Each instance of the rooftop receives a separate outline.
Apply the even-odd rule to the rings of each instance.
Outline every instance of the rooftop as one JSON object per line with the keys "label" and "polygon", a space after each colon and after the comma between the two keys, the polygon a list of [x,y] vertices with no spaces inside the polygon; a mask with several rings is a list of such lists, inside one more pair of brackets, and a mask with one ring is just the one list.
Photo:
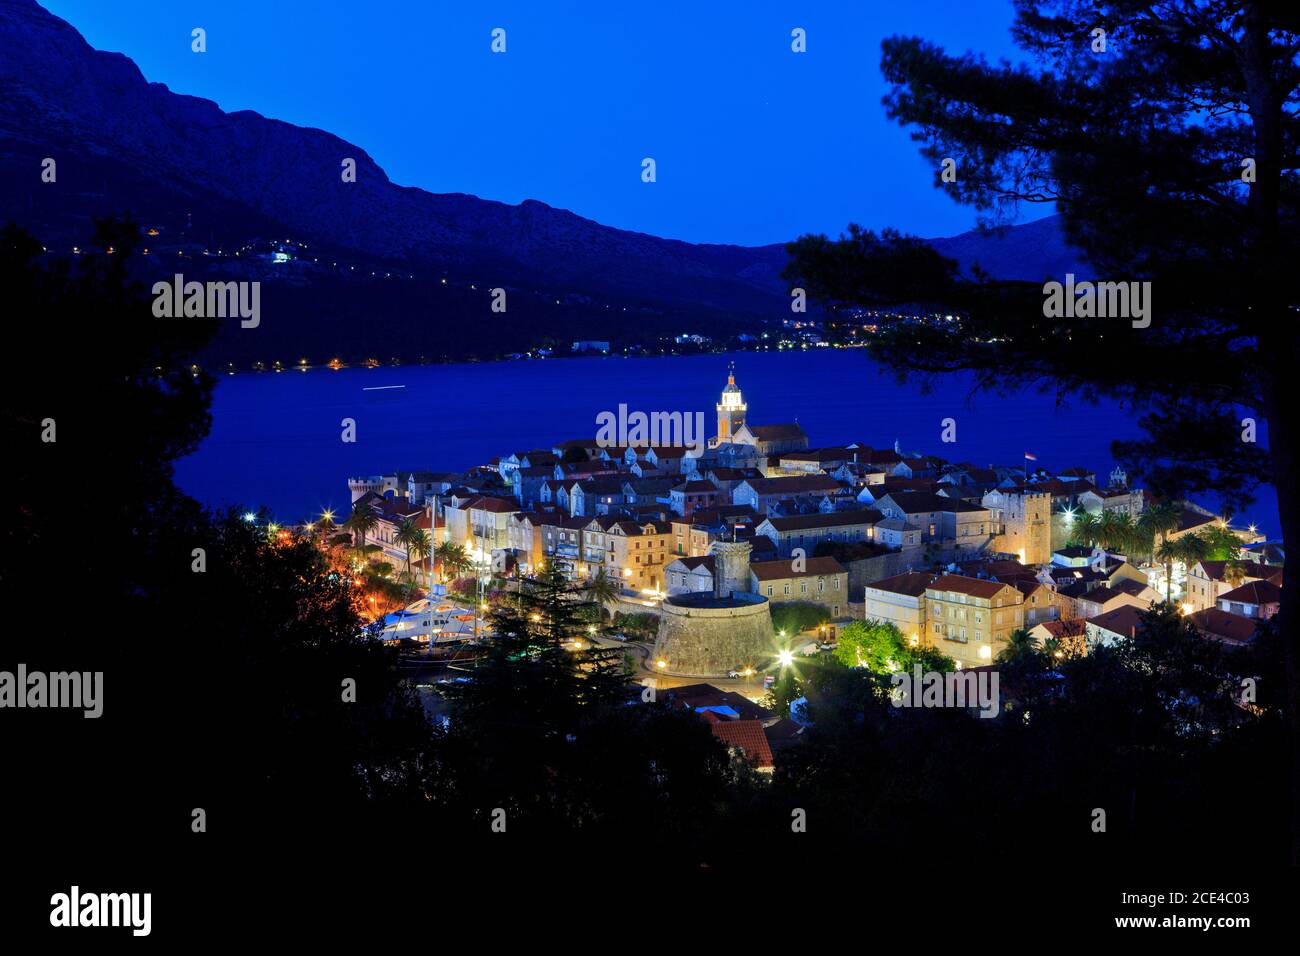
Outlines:
{"label": "rooftop", "polygon": [[751,562],[750,566],[752,574],[760,581],[777,580],[789,578],[797,578],[846,573],[844,568],[834,557],[809,557],[804,560],[804,571],[794,571],[794,562],[790,560],[782,560]]}

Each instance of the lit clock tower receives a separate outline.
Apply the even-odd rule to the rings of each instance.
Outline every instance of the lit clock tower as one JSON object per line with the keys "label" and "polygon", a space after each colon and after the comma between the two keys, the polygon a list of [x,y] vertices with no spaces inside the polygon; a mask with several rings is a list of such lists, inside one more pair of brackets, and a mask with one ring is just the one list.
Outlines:
{"label": "lit clock tower", "polygon": [[728,382],[721,393],[720,400],[717,404],[717,443],[732,442],[735,434],[744,424],[747,408],[740,389],[735,383],[734,362],[729,365]]}

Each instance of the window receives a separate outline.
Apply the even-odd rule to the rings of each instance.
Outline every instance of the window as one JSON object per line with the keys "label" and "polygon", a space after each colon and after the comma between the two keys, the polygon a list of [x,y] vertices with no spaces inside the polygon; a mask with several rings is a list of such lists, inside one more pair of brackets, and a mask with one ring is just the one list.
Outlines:
{"label": "window", "polygon": [[773,590],[774,590],[772,585],[768,585],[766,588],[766,595],[770,597],[773,596]]}
{"label": "window", "polygon": [[783,587],[783,594],[788,596],[791,592],[791,587],[789,583],[785,583]]}

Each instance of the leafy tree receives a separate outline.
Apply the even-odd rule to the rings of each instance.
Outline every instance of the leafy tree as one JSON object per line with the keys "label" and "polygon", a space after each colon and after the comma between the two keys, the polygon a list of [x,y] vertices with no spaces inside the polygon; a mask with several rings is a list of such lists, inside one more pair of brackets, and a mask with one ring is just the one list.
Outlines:
{"label": "leafy tree", "polygon": [[317,540],[324,543],[328,543],[337,532],[337,526],[331,515],[326,514],[309,526]]}
{"label": "leafy tree", "polygon": [[1210,560],[1236,561],[1240,556],[1241,550],[1241,540],[1235,533],[1220,525],[1213,525],[1196,533],[1205,542],[1204,557]]}
{"label": "leafy tree", "polygon": [[801,682],[795,666],[791,665],[780,666],[780,668],[764,702],[767,707],[775,713],[781,715],[788,715],[790,705],[802,695]]}
{"label": "leafy tree", "polygon": [[827,610],[820,605],[807,602],[785,602],[773,604],[770,611],[773,627],[776,632],[792,637],[815,628],[829,620],[830,616]]}
{"label": "leafy tree", "polygon": [[[1176,499],[1207,490],[1239,510],[1263,479],[1277,485],[1283,540],[1291,549],[1300,544],[1300,508],[1294,482],[1300,446],[1292,377],[1300,352],[1290,268],[1297,255],[1297,143],[1300,139],[1300,21],[1293,5],[1255,0],[1017,0],[1013,34],[1037,68],[948,53],[919,38],[892,37],[883,43],[882,70],[893,86],[885,102],[889,116],[910,127],[936,169],[935,183],[980,212],[989,227],[1005,223],[1025,204],[1054,203],[1069,240],[1082,251],[1096,276],[1111,282],[1150,282],[1156,309],[1136,324],[1124,316],[1052,318],[1043,284],[967,276],[919,239],[853,227],[838,241],[812,235],[793,243],[787,277],[833,311],[919,302],[940,304],[954,321],[902,320],[882,323],[870,344],[874,355],[905,375],[968,370],[979,386],[998,389],[1032,383],[1090,399],[1108,395],[1136,408],[1145,437],[1114,444],[1115,454],[1159,496]],[[1293,857],[1300,861],[1300,663],[1293,600],[1284,592],[1280,621],[1286,636],[1293,806]],[[954,183],[939,177],[942,158],[952,158],[959,173]],[[1267,425],[1268,449],[1251,440],[1254,422]],[[1105,30],[1105,51],[1094,50],[1095,29]]]}
{"label": "leafy tree", "polygon": [[[574,768],[579,749],[611,711],[620,711],[630,699],[629,667],[621,648],[605,648],[589,642],[584,607],[590,608],[583,584],[571,582],[557,564],[547,563],[533,576],[522,579],[516,601],[498,604],[489,615],[493,633],[486,656],[478,661],[469,682],[449,687],[451,725],[450,744],[462,757],[453,772],[461,775],[459,790],[482,795],[479,808],[499,806],[532,819],[548,819],[566,831],[583,817],[600,792],[574,795],[565,768]],[[591,781],[596,773],[589,769],[582,772]]]}
{"label": "leafy tree", "polygon": [[[130,222],[104,222],[74,260],[41,254],[41,244],[14,227],[0,229],[0,277],[6,291],[7,344],[21,357],[0,381],[0,424],[17,493],[6,500],[7,547],[0,550],[0,590],[12,612],[3,663],[103,672],[105,740],[128,741],[134,755],[131,786],[121,786],[121,746],[79,746],[76,761],[67,760],[68,726],[34,721],[6,736],[7,755],[28,772],[27,799],[12,806],[40,842],[29,855],[21,834],[12,834],[13,851],[32,858],[52,852],[51,837],[84,806],[88,792],[111,826],[92,826],[53,851],[78,870],[93,867],[95,859],[131,857],[154,869],[179,847],[176,807],[203,806],[235,847],[255,846],[267,835],[314,839],[345,824],[361,832],[375,807],[413,807],[421,790],[409,764],[429,747],[427,725],[383,647],[362,637],[352,584],[305,535],[269,533],[269,516],[209,515],[174,486],[173,463],[194,449],[208,431],[212,378],[197,363],[216,321],[154,318],[148,291],[130,277],[139,263],[139,230]],[[63,542],[84,539],[85,509],[69,508],[65,488],[49,476],[74,474],[96,462],[96,534],[101,546],[68,549]],[[77,614],[51,614],[67,602],[66,583],[37,570],[57,564],[78,582],[78,600],[95,609],[94,627]],[[58,428],[55,442],[41,442],[42,421],[49,417]],[[342,701],[342,680],[357,681],[356,703]]]}
{"label": "leafy tree", "polygon": [[925,671],[947,672],[955,669],[955,662],[931,648],[919,646],[913,647],[893,623],[878,621],[855,621],[841,630],[833,656],[845,666],[865,668],[875,674],[884,675],[911,670],[918,662]]}

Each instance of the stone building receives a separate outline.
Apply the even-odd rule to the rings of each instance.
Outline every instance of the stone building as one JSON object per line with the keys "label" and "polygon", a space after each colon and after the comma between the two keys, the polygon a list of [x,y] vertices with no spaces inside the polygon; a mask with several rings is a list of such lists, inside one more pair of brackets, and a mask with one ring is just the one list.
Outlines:
{"label": "stone building", "polygon": [[707,677],[724,675],[736,667],[759,666],[775,652],[769,600],[749,591],[751,544],[747,541],[715,541],[711,548],[714,561],[715,589],[710,592],[669,596],[662,601],[658,634],[652,659],[667,674]]}
{"label": "stone building", "polygon": [[1051,536],[1051,497],[1047,492],[1036,491],[1030,486],[991,490],[983,496],[981,503],[990,513],[992,537],[989,548],[993,551],[1017,555],[1022,563],[1033,565],[1046,563],[1051,560],[1052,545]]}

